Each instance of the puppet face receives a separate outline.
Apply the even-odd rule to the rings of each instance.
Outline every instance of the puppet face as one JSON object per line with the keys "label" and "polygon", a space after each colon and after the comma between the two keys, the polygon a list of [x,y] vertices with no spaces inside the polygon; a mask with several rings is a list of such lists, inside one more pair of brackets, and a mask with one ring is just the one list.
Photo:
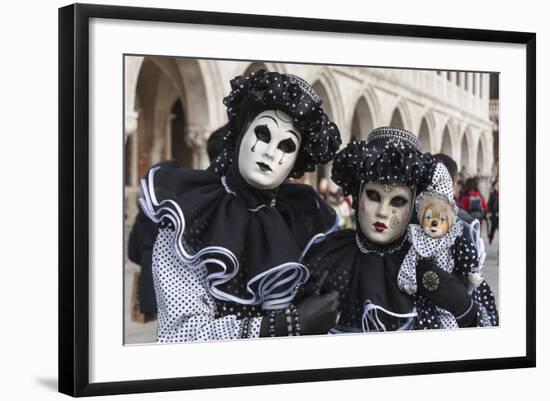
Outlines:
{"label": "puppet face", "polygon": [[410,218],[412,196],[409,187],[398,185],[391,186],[385,185],[375,182],[370,182],[363,185],[360,196],[360,204],[358,214],[358,218],[361,230],[367,238],[374,243],[379,244],[387,244],[396,240],[404,233]]}
{"label": "puppet face", "polygon": [[430,237],[435,239],[443,237],[449,230],[454,223],[455,216],[455,212],[449,203],[437,198],[430,197],[423,202],[420,215],[422,216],[421,223],[424,232]]}
{"label": "puppet face", "polygon": [[292,169],[297,158],[301,142],[301,134],[292,123],[292,118],[282,111],[276,110],[267,110],[259,114],[250,124],[243,136],[239,150],[238,165],[240,174],[249,185],[259,189],[275,189],[287,178]]}

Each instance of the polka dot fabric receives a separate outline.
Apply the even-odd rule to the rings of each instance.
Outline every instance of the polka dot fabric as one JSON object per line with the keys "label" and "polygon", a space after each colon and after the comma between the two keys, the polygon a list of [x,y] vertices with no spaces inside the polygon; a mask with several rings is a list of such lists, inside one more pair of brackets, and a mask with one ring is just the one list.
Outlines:
{"label": "polka dot fabric", "polygon": [[484,281],[478,288],[473,290],[472,296],[478,307],[478,311],[477,318],[479,326],[497,326],[499,323],[499,318],[496,306],[494,295],[486,281]]}
{"label": "polka dot fabric", "polygon": [[454,206],[454,185],[452,179],[449,174],[445,166],[441,163],[437,163],[433,175],[431,185],[434,191],[445,196]]}
{"label": "polka dot fabric", "polygon": [[152,269],[158,308],[157,342],[168,342],[205,341],[235,339],[241,338],[243,334],[248,338],[259,337],[262,317],[248,317],[240,319],[235,315],[228,314],[222,317],[216,302],[207,290],[206,280],[207,272],[205,268],[190,268],[181,261],[174,250],[173,244],[175,232],[169,228],[160,228],[154,247]]}
{"label": "polka dot fabric", "polygon": [[[408,238],[412,245],[404,259],[398,275],[398,285],[401,290],[407,285],[415,289],[417,288],[416,277],[416,266],[420,258],[434,258],[438,267],[448,272],[452,272],[455,264],[453,256],[453,246],[457,239],[462,233],[462,222],[458,221],[444,237],[437,239],[432,238],[426,235],[421,226],[414,224],[410,224],[408,228]],[[467,240],[463,239],[460,243],[467,247]],[[476,255],[475,247],[470,243]]]}
{"label": "polka dot fabric", "polygon": [[[413,298],[398,289],[397,284],[397,275],[399,267],[408,249],[408,242],[401,244],[401,248],[394,251],[383,254],[372,252],[363,253],[356,243],[356,230],[341,230],[329,235],[327,239],[313,247],[306,257],[306,264],[312,273],[311,281],[315,282],[326,270],[327,274],[322,291],[324,293],[335,291],[339,292],[340,316],[337,329],[344,332],[363,330],[363,319],[366,303],[383,308],[390,314],[378,309],[376,315],[387,331],[399,330],[408,320],[397,316],[413,312]],[[371,329],[376,330],[372,324]]]}
{"label": "polka dot fabric", "polygon": [[453,258],[455,261],[455,265],[453,268],[454,273],[466,279],[469,273],[479,271],[479,261],[477,251],[475,245],[467,239],[463,237],[458,237],[453,248]]}
{"label": "polka dot fabric", "polygon": [[[447,235],[440,239],[433,239],[424,234],[420,226],[410,224],[409,229],[409,238],[413,244],[402,263],[398,276],[398,287],[403,290],[408,285],[417,290],[416,273],[416,265],[421,257],[435,259],[437,266],[448,273],[453,272],[466,280],[468,273],[479,270],[477,251],[474,244],[462,235],[462,222],[458,221],[452,228]],[[446,329],[459,328],[456,320],[452,314],[446,310],[439,307],[421,296],[417,296],[417,309],[422,311],[417,320],[416,325],[418,329],[439,328]],[[432,322],[437,320],[437,326]]]}

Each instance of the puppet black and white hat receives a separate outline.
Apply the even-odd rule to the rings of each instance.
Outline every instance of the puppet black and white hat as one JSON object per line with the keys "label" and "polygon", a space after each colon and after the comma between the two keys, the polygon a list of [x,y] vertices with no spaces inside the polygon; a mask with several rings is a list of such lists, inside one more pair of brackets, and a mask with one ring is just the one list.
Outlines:
{"label": "puppet black and white hat", "polygon": [[341,144],[340,133],[337,127],[329,118],[322,108],[322,100],[309,83],[301,78],[294,75],[261,70],[246,76],[238,76],[230,82],[232,91],[223,101],[227,108],[228,121],[223,138],[225,145],[224,150],[213,162],[211,169],[221,175],[225,173],[234,160],[239,139],[248,122],[261,112],[267,110],[281,110],[291,117],[295,126],[302,133],[302,141],[296,162],[289,176],[295,178],[301,177],[306,171],[314,171],[318,164],[324,164],[332,160]]}
{"label": "puppet black and white hat", "polygon": [[454,209],[456,214],[459,211],[454,198],[454,184],[452,178],[443,163],[438,162],[435,167],[429,184],[424,192],[419,195],[416,200],[416,208],[418,212],[421,207],[421,203],[424,202],[424,198],[430,195],[435,196],[449,203]]}

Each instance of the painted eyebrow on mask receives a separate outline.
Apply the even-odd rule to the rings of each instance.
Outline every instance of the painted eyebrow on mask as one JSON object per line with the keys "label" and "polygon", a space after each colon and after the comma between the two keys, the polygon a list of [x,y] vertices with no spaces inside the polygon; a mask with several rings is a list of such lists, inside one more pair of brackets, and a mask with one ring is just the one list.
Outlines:
{"label": "painted eyebrow on mask", "polygon": [[263,116],[261,116],[258,120],[262,118],[268,118],[274,121],[278,128],[279,125],[277,120],[271,116],[265,115]]}
{"label": "painted eyebrow on mask", "polygon": [[300,143],[300,139],[298,134],[295,132],[291,130],[288,130],[286,131],[292,134],[296,137],[298,143]]}

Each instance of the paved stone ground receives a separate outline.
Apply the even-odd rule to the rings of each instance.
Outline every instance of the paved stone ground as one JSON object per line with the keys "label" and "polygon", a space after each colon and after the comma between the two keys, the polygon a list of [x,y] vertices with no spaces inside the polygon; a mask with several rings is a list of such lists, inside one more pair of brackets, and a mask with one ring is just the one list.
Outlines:
{"label": "paved stone ground", "polygon": [[124,295],[125,299],[124,310],[124,320],[125,344],[155,343],[156,339],[156,332],[157,324],[156,320],[145,323],[138,323],[131,320],[131,292],[134,272],[138,272],[141,268],[139,266],[128,260],[125,267],[124,280],[125,291]]}
{"label": "paved stone ground", "polygon": [[[155,342],[157,322],[155,321],[144,323],[137,323],[130,320],[130,295],[132,286],[133,274],[139,270],[139,266],[129,261],[127,261],[125,268],[125,338],[125,344],[136,344],[151,343]],[[498,232],[492,244],[489,245],[484,225],[483,233],[482,233],[486,248],[487,256],[484,269],[484,275],[495,295],[498,309],[499,301],[499,283],[498,260]]]}
{"label": "paved stone ground", "polygon": [[489,244],[485,230],[485,225],[484,223],[483,231],[482,235],[484,240],[487,255],[483,272],[485,278],[494,293],[497,305],[497,311],[499,304],[499,272],[498,268],[499,262],[499,230],[496,231],[495,237],[492,244]]}

